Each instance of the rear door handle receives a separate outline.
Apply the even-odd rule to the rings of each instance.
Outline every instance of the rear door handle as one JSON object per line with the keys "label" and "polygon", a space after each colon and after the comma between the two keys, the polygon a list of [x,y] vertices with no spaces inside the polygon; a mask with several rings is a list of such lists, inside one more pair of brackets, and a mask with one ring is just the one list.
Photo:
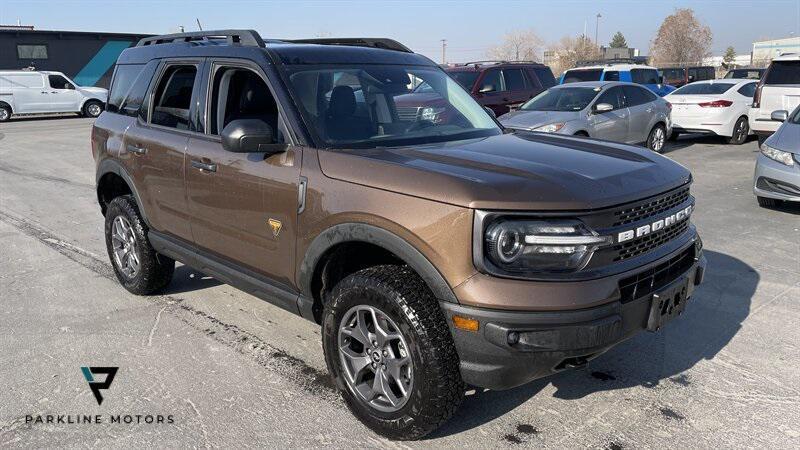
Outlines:
{"label": "rear door handle", "polygon": [[127,151],[133,153],[137,154],[142,155],[146,154],[147,150],[146,148],[142,147],[132,144],[127,144],[126,147]]}
{"label": "rear door handle", "polygon": [[217,165],[212,163],[204,163],[200,161],[194,160],[191,161],[191,166],[202,171],[215,172],[216,172],[217,168]]}

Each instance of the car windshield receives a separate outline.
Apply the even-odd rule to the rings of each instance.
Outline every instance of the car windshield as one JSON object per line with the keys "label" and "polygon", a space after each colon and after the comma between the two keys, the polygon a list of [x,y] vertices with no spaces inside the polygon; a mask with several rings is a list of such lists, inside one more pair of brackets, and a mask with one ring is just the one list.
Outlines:
{"label": "car windshield", "polygon": [[479,72],[475,71],[453,71],[448,73],[448,74],[467,90],[471,91],[478,77]]}
{"label": "car windshield", "polygon": [[738,69],[735,69],[728,71],[724,78],[727,79],[760,79],[761,73],[757,70]]}
{"label": "car windshield", "polygon": [[689,84],[674,91],[671,95],[718,95],[724,93],[734,86],[734,83],[723,83],[718,82],[714,83],[695,83]]}
{"label": "car windshield", "polygon": [[580,111],[587,107],[592,100],[598,95],[601,89],[590,87],[569,87],[567,88],[560,88],[550,89],[538,95],[523,105],[520,109],[534,111]]}
{"label": "car windshield", "polygon": [[[368,148],[413,145],[485,137],[503,133],[495,121],[460,85],[439,68],[424,66],[407,66],[368,64],[327,66],[295,65],[287,67],[290,89],[300,108],[303,119],[327,148]],[[421,84],[423,93],[414,92]]]}

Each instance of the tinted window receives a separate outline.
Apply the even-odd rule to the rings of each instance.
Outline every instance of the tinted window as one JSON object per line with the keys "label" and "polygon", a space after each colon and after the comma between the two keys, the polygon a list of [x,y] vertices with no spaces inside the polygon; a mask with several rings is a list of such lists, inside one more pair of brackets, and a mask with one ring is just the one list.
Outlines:
{"label": "tinted window", "polygon": [[118,112],[123,102],[127,96],[144,67],[144,65],[118,65],[115,69],[110,89],[106,110],[110,112]]}
{"label": "tinted window", "polygon": [[667,69],[662,69],[663,76],[665,80],[682,81],[685,79],[685,69],[679,68],[671,68]]}
{"label": "tinted window", "polygon": [[538,95],[520,107],[521,110],[544,111],[579,111],[587,107],[590,102],[594,99],[598,92],[597,88],[585,87],[568,87],[562,88],[550,89]]}
{"label": "tinted window", "polygon": [[751,83],[746,84],[738,89],[738,91],[740,94],[753,99],[757,85],[757,82],[753,82]]}
{"label": "tinted window", "polygon": [[603,79],[607,81],[618,81],[620,80],[620,76],[619,71],[605,71],[604,76],[603,74]]}
{"label": "tinted window", "polygon": [[500,70],[488,70],[485,74],[482,80],[480,90],[482,92],[489,92],[500,91],[504,90],[502,84],[502,79]]}
{"label": "tinted window", "polygon": [[765,84],[800,84],[800,61],[773,61],[768,71],[764,85]]}
{"label": "tinted window", "polygon": [[526,85],[524,75],[522,69],[504,69],[503,73],[505,84],[505,90],[510,91],[521,91],[526,89]]}
{"label": "tinted window", "polygon": [[48,53],[46,45],[35,44],[31,45],[25,44],[17,45],[17,49],[18,59],[48,59]]}
{"label": "tinted window", "polygon": [[612,87],[604,92],[598,99],[595,105],[602,103],[607,103],[611,105],[616,109],[619,109],[625,107],[625,101],[623,91],[621,87]]}
{"label": "tinted window", "polygon": [[538,79],[542,86],[542,87],[547,88],[554,86],[556,82],[555,78],[551,70],[547,67],[533,67],[532,69],[535,75]]}
{"label": "tinted window", "polygon": [[603,71],[602,69],[579,69],[577,70],[569,70],[565,73],[564,78],[564,83],[568,83],[586,81],[599,81],[602,75]]}
{"label": "tinted window", "polygon": [[632,82],[639,84],[657,84],[659,83],[657,70],[653,69],[632,69],[631,72]]}
{"label": "tinted window", "polygon": [[624,91],[626,100],[626,105],[629,107],[640,105],[654,100],[655,95],[651,96],[647,95],[651,93],[645,89],[634,86],[623,86]]}
{"label": "tinted window", "polygon": [[707,82],[705,83],[696,83],[687,85],[678,89],[671,94],[673,95],[718,95],[724,93],[734,86],[734,83],[726,82]]}
{"label": "tinted window", "polygon": [[48,80],[51,88],[56,89],[75,89],[74,85],[67,80],[67,79],[60,75],[49,75]]}
{"label": "tinted window", "polygon": [[271,127],[276,143],[286,143],[285,137],[279,126],[279,114],[277,104],[271,92],[266,84],[258,74],[250,70],[238,68],[226,68],[222,67],[216,70],[214,77],[209,122],[210,133],[217,135],[228,124],[232,121],[242,119],[254,119],[262,121]]}
{"label": "tinted window", "polygon": [[754,79],[756,80],[760,79],[762,74],[763,74],[763,70],[755,69],[733,69],[728,72],[725,76],[726,79],[736,78],[741,79]]}
{"label": "tinted window", "polygon": [[455,71],[448,74],[467,90],[471,91],[478,77],[479,72],[475,71]]}
{"label": "tinted window", "polygon": [[196,66],[170,66],[165,71],[160,80],[155,93],[151,123],[168,127],[186,130],[189,129],[189,113],[193,88],[197,71]]}

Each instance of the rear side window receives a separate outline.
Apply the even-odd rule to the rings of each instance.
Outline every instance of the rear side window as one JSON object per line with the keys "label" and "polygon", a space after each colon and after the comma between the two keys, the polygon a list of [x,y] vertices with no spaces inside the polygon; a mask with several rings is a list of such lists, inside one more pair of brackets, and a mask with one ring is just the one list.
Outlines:
{"label": "rear side window", "polygon": [[800,61],[773,61],[771,66],[768,71],[764,84],[768,85],[773,84],[800,84]]}
{"label": "rear side window", "polygon": [[585,81],[599,81],[602,75],[603,71],[602,69],[580,69],[578,70],[569,70],[565,73],[564,78],[564,83],[578,82]]}
{"label": "rear side window", "polygon": [[631,107],[647,103],[655,100],[655,94],[653,94],[646,89],[634,86],[625,86],[623,87],[626,99],[627,106]]}
{"label": "rear side window", "polygon": [[12,74],[0,75],[0,87],[7,88],[43,88],[44,84],[42,76],[37,73],[21,73],[19,74]]}
{"label": "rear side window", "polygon": [[[152,61],[146,65],[118,65],[115,70],[111,85],[107,107],[107,111],[135,117],[142,110],[142,106],[145,102],[146,92],[152,77],[158,64],[158,61]],[[146,113],[142,112],[141,117],[146,118]]]}
{"label": "rear side window", "polygon": [[482,81],[481,85],[480,92],[491,92],[500,91],[504,90],[502,83],[502,79],[500,70],[490,70],[486,72]]}
{"label": "rear side window", "polygon": [[188,130],[190,121],[189,113],[191,102],[192,93],[197,73],[197,67],[193,65],[174,65],[167,68],[164,72],[157,86],[155,93],[151,122],[153,124],[184,130]]}
{"label": "rear side window", "polygon": [[752,82],[744,85],[738,89],[738,92],[742,95],[753,99],[757,85],[757,83],[756,82]]}
{"label": "rear side window", "polygon": [[605,71],[603,78],[606,81],[618,81],[620,80],[620,76],[619,71]]}
{"label": "rear side window", "polygon": [[51,88],[56,89],[75,89],[75,86],[71,83],[64,77],[60,75],[49,75],[48,80]]}
{"label": "rear side window", "polygon": [[524,76],[522,69],[504,69],[503,73],[505,81],[505,86],[507,91],[520,91],[526,89],[526,84]]}
{"label": "rear side window", "polygon": [[633,82],[639,84],[659,84],[659,79],[657,70],[653,69],[631,69],[631,77]]}
{"label": "rear side window", "polygon": [[547,67],[534,67],[531,69],[535,75],[538,79],[540,83],[543,88],[548,88],[554,86],[556,82],[555,78],[551,70]]}

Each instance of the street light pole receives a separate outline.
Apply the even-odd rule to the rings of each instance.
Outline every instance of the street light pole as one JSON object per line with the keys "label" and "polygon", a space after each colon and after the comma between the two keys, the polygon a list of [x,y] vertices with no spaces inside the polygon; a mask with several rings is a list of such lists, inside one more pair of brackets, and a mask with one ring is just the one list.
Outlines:
{"label": "street light pole", "polygon": [[599,40],[598,42],[599,26],[599,19],[602,17],[600,13],[597,13],[596,18],[596,25],[595,42],[598,47],[600,47]]}
{"label": "street light pole", "polygon": [[442,45],[442,64],[446,64],[446,45],[447,39],[441,39]]}

